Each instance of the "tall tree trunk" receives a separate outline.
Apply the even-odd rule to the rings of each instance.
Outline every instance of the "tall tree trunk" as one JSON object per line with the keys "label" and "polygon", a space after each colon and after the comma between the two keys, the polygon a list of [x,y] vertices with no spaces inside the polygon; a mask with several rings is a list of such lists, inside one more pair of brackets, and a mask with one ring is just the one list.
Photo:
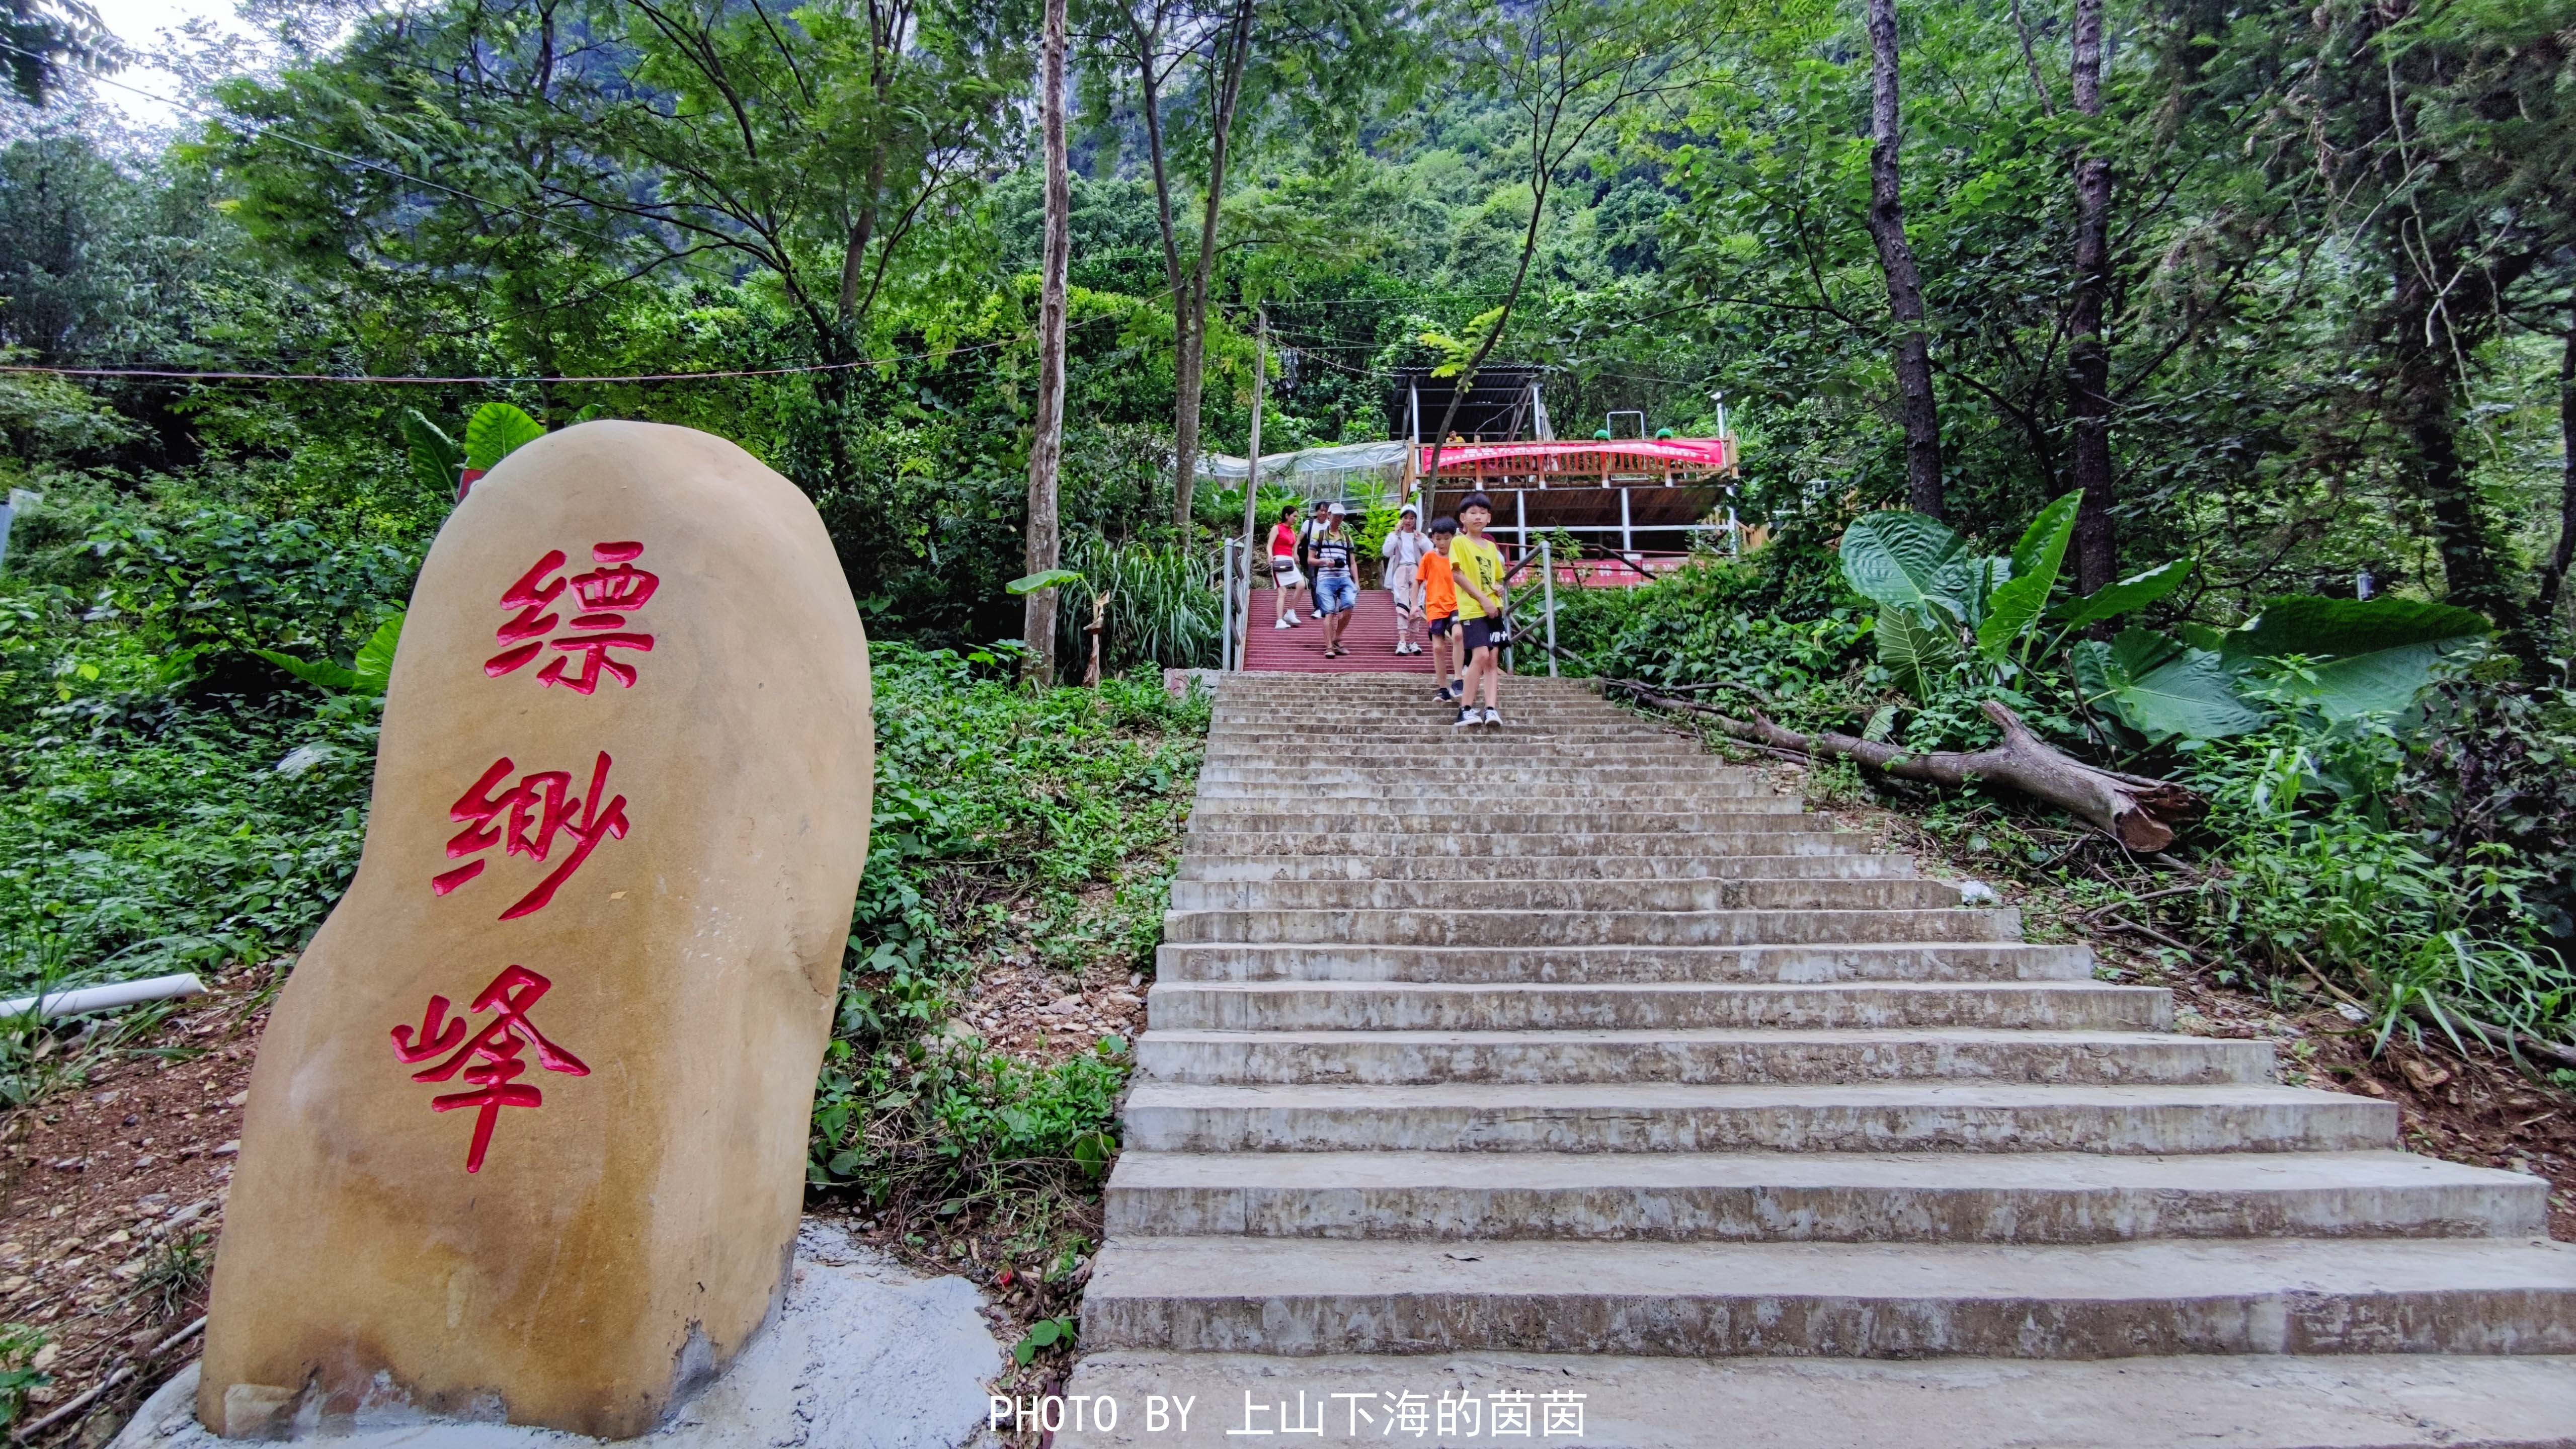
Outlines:
{"label": "tall tree trunk", "polygon": [[2564,338],[2559,380],[2563,459],[2559,535],[2552,555],[2542,572],[2540,589],[2534,607],[2533,631],[2546,637],[2555,627],[2562,585],[2576,560],[2576,315],[2572,315]]}
{"label": "tall tree trunk", "polygon": [[1198,251],[1187,292],[1188,325],[1176,344],[1175,523],[1185,542],[1192,528],[1192,505],[1204,378],[1204,347],[1208,301],[1225,180],[1230,135],[1251,46],[1250,32],[1256,0],[1238,0],[1220,55],[1220,86],[1211,119],[1210,156]]}
{"label": "tall tree trunk", "polygon": [[[2116,492],[2110,452],[2109,351],[2102,330],[2109,279],[2108,239],[2112,180],[2109,160],[2088,147],[2077,157],[2074,174],[2077,221],[2075,244],[2076,283],[2070,318],[2071,345],[2067,378],[2072,429],[2072,479],[2081,496],[2075,525],[2076,582],[2079,593],[2090,595],[2118,578],[2117,542],[2112,512]],[[2073,99],[2078,113],[2097,121],[2103,113],[2101,86],[2104,0],[2077,0],[2072,46]]]}
{"label": "tall tree trunk", "polygon": [[1173,200],[1160,109],[1160,85],[1156,67],[1161,37],[1160,27],[1149,29],[1131,20],[1132,36],[1138,58],[1139,96],[1147,133],[1150,167],[1157,204],[1157,219],[1166,267],[1166,283],[1173,309],[1177,340],[1184,317],[1184,276],[1178,253]]}
{"label": "tall tree trunk", "polygon": [[[2393,309],[2393,419],[2406,441],[2443,564],[2448,602],[2484,613],[2511,639],[2521,623],[2514,599],[2499,569],[2468,465],[2458,446],[2458,405],[2463,386],[2458,359],[2480,339],[2461,335],[2454,323],[2463,309],[2484,308],[2484,273],[2444,250],[2420,258],[2402,245],[2394,249],[2397,274]],[[2436,286],[2436,277],[2450,281],[2447,289]],[[2413,231],[2401,217],[2395,224]]]}
{"label": "tall tree trunk", "polygon": [[1887,283],[1891,315],[1898,336],[1894,361],[1905,442],[1909,506],[1915,511],[1939,519],[1944,511],[1942,460],[1920,276],[1904,231],[1900,184],[1899,50],[1894,0],[1868,0],[1867,24],[1873,55],[1873,92],[1870,164],[1872,198],[1867,220]]}
{"label": "tall tree trunk", "polygon": [[[1040,368],[1035,430],[1030,449],[1025,568],[1031,575],[1057,567],[1059,559],[1058,486],[1065,392],[1066,300],[1070,245],[1070,205],[1065,120],[1066,0],[1046,0],[1043,48],[1043,94],[1045,243],[1039,326]],[[1058,589],[1033,589],[1025,598],[1024,626],[1030,672],[1041,685],[1054,681]]]}

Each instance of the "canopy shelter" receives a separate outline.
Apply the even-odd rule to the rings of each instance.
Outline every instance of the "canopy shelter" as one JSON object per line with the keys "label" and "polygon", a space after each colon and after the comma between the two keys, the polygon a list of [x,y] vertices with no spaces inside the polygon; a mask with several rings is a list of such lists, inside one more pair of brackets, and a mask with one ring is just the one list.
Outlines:
{"label": "canopy shelter", "polygon": [[[1264,454],[1260,460],[1260,478],[1264,489],[1286,489],[1311,502],[1380,497],[1400,491],[1407,475],[1407,445],[1399,439]],[[1212,453],[1202,458],[1200,476],[1239,486],[1250,472],[1247,458]]]}
{"label": "canopy shelter", "polygon": [[1692,530],[1732,526],[1727,501],[1740,457],[1734,437],[1452,444],[1438,449],[1438,476],[1431,476],[1434,449],[1426,444],[1415,451],[1415,472],[1430,515],[1453,513],[1468,492],[1484,491],[1494,503],[1495,531],[1518,545],[1543,532],[1562,531],[1589,547],[1633,557],[1641,552],[1676,553],[1686,550]]}
{"label": "canopy shelter", "polygon": [[[1531,437],[1546,439],[1555,436],[1539,388],[1546,369],[1535,365],[1492,364],[1479,369],[1449,422],[1449,433],[1467,441],[1503,441]],[[1456,392],[1455,378],[1434,376],[1431,367],[1405,367],[1395,369],[1386,407],[1389,437],[1432,442]]]}

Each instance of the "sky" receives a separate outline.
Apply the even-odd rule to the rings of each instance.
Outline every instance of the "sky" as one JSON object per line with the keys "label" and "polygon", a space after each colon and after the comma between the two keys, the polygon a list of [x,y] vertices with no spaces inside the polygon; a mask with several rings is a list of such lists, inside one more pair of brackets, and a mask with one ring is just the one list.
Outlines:
{"label": "sky", "polygon": [[[251,39],[260,33],[235,15],[233,0],[93,0],[106,26],[140,56],[157,51],[180,38],[164,39],[159,32],[184,26],[190,19],[205,18],[223,32]],[[94,95],[136,124],[156,129],[169,127],[184,115],[166,104],[135,94],[136,90],[174,98],[183,96],[184,84],[170,72],[139,59],[95,84]]]}

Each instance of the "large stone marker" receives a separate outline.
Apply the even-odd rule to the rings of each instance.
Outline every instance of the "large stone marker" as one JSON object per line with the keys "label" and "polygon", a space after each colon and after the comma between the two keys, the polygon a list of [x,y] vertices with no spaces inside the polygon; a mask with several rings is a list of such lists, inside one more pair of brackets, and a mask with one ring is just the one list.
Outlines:
{"label": "large stone marker", "polygon": [[866,637],[821,520],[798,489],[728,442],[683,428],[604,422],[573,427],[517,450],[472,489],[427,557],[393,668],[361,870],[287,983],[261,1044],[216,1272],[197,1413],[218,1434],[270,1436],[426,1412],[624,1437],[644,1432],[746,1346],[779,1302],[797,1229],[811,1101],[866,844],[873,771]]}

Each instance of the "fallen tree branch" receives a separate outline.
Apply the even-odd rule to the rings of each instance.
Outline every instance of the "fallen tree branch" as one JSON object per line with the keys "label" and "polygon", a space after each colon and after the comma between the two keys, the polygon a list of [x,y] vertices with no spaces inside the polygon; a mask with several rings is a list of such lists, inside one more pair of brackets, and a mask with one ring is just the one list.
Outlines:
{"label": "fallen tree branch", "polygon": [[1650,706],[1702,717],[1733,738],[1781,752],[1813,758],[1848,758],[1893,777],[1956,787],[1979,781],[1993,781],[2063,808],[2134,852],[2151,853],[2167,848],[2181,829],[2206,814],[2206,801],[2183,786],[2097,769],[2066,755],[2033,734],[2011,710],[1993,700],[1983,703],[1984,712],[2005,734],[2001,745],[1975,752],[1912,753],[1892,745],[1833,732],[1804,734],[1782,727],[1757,713],[1751,721],[1737,720],[1708,705],[1666,694],[1636,681],[1604,681]]}
{"label": "fallen tree branch", "polygon": [[[2140,924],[2123,915],[2114,914],[2109,917],[2106,924],[2111,928],[2130,932],[2184,953],[2187,959],[2197,962],[2201,959],[2198,952],[2191,946],[2165,933]],[[2089,925],[2092,919],[2089,915],[2083,918]]]}

